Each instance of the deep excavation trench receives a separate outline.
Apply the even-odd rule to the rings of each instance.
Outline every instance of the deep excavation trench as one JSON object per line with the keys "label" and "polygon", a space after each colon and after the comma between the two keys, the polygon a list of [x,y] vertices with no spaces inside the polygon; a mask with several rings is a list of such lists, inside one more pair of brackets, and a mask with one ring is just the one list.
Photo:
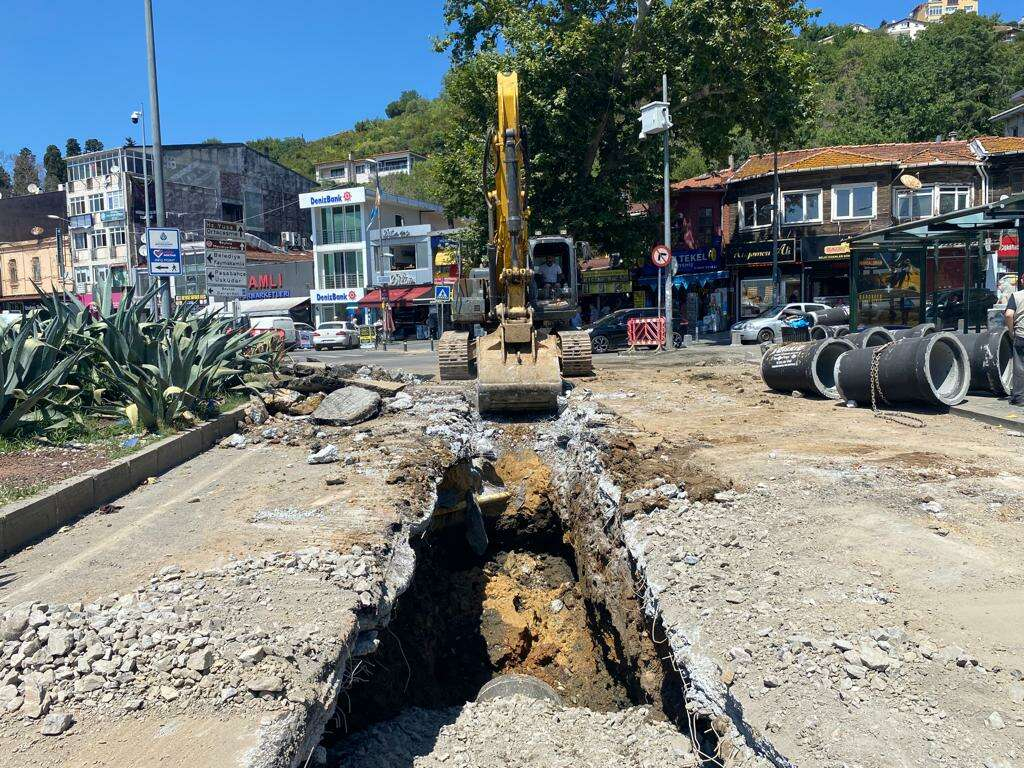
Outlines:
{"label": "deep excavation trench", "polygon": [[[453,711],[476,698],[483,684],[505,674],[529,675],[551,685],[565,705],[609,713],[642,704],[651,707],[653,716],[670,722],[690,736],[682,680],[669,663],[670,651],[653,639],[665,635],[645,617],[628,562],[618,562],[592,540],[596,525],[577,501],[564,510],[549,467],[533,452],[503,454],[496,462],[463,462],[450,468],[440,486],[437,505],[428,530],[412,543],[417,562],[412,582],[393,607],[390,623],[378,633],[378,649],[350,664],[346,689],[339,698],[337,715],[322,739],[330,766],[344,765],[346,739],[375,724],[387,722],[410,708]],[[697,743],[703,754],[715,754],[718,743],[698,727]],[[482,518],[486,535],[486,550],[474,522]],[[465,508],[479,498],[480,517]],[[435,719],[435,731],[455,717]]]}

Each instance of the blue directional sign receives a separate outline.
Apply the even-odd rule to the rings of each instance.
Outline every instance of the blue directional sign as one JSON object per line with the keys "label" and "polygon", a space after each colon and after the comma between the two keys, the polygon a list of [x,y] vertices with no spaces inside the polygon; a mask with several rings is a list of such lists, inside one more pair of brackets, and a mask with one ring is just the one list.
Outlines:
{"label": "blue directional sign", "polygon": [[452,299],[452,286],[448,285],[434,285],[435,302],[442,303],[450,303]]}
{"label": "blue directional sign", "polygon": [[149,274],[154,275],[162,275],[169,276],[182,274],[182,258],[180,240],[180,230],[172,228],[147,228],[146,233],[146,244],[148,248],[148,258]]}

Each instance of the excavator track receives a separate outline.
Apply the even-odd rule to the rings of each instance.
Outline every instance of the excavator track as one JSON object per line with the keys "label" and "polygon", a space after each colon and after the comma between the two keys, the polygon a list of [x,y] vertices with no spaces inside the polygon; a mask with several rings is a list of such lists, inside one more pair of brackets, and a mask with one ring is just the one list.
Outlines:
{"label": "excavator track", "polygon": [[563,331],[558,333],[561,353],[561,366],[562,376],[573,377],[587,376],[593,374],[591,339],[589,333],[582,331]]}
{"label": "excavator track", "polygon": [[441,381],[463,381],[473,379],[470,334],[462,332],[450,331],[442,334],[438,344],[439,377]]}

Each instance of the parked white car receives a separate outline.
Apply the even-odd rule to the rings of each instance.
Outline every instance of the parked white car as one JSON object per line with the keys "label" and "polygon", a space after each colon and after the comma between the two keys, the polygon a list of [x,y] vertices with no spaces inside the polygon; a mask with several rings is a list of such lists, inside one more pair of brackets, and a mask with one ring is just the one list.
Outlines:
{"label": "parked white car", "polygon": [[773,342],[781,337],[781,331],[784,320],[795,317],[807,312],[816,311],[827,309],[827,305],[819,303],[790,303],[783,305],[777,305],[770,307],[754,318],[734,324],[730,330],[739,333],[742,342]]}
{"label": "parked white car", "polygon": [[358,326],[352,321],[328,321],[320,324],[313,336],[313,345],[316,350],[331,348],[340,348],[349,349],[359,347],[360,343]]}

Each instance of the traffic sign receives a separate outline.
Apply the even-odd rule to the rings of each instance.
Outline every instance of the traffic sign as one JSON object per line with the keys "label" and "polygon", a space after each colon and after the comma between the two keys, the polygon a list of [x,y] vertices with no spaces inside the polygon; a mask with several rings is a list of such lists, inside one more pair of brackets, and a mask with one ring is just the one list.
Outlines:
{"label": "traffic sign", "polygon": [[215,285],[208,284],[207,291],[209,295],[217,299],[242,299],[246,297],[247,291],[246,287]]}
{"label": "traffic sign", "polygon": [[654,247],[651,252],[651,261],[653,265],[659,268],[666,268],[671,262],[671,250],[665,245],[661,244]]}
{"label": "traffic sign", "polygon": [[220,268],[245,269],[246,265],[246,255],[244,251],[224,250],[212,250],[207,248],[205,252],[205,263],[207,268]]}
{"label": "traffic sign", "polygon": [[215,220],[205,220],[204,225],[205,239],[211,239],[233,241],[244,241],[244,228],[242,222],[230,222]]}
{"label": "traffic sign", "polygon": [[449,285],[434,285],[434,294],[435,302],[442,303],[450,303],[452,299],[452,287]]}
{"label": "traffic sign", "polygon": [[149,271],[150,275],[173,276],[182,275],[182,258],[180,240],[180,230],[172,228],[147,228],[146,233]]}
{"label": "traffic sign", "polygon": [[206,269],[208,283],[224,285],[246,285],[248,277],[245,269],[211,267]]}

